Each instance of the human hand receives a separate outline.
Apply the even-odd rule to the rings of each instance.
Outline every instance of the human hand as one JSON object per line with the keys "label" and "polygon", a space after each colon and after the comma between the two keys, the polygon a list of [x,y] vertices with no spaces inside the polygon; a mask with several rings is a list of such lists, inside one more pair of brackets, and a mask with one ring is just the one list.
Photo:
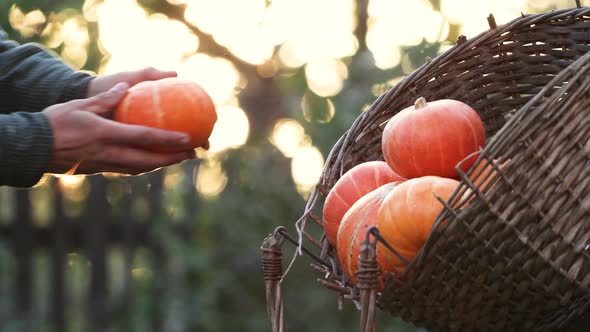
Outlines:
{"label": "human hand", "polygon": [[[142,126],[123,124],[102,117],[113,110],[123,97],[130,86],[126,83],[119,83],[106,92],[90,98],[75,100],[46,108],[43,112],[48,118],[53,130],[53,155],[49,172],[56,173],[63,173],[69,170],[80,161],[77,173],[88,174],[103,172],[111,172],[135,175],[180,162],[184,160],[194,158],[195,154],[194,147],[186,145],[191,140],[186,134]],[[141,145],[170,145],[183,147],[183,151],[176,153],[160,153],[142,149]]]}
{"label": "human hand", "polygon": [[128,71],[102,76],[96,77],[91,80],[88,88],[87,97],[92,97],[107,91],[119,83],[127,83],[130,87],[144,81],[160,80],[161,79],[171,77],[176,77],[177,73],[174,71],[164,71],[151,67],[133,71]]}

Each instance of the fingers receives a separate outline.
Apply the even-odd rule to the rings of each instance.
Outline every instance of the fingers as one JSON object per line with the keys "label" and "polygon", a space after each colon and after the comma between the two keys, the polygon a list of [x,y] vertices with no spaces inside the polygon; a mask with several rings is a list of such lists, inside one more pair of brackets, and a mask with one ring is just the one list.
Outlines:
{"label": "fingers", "polygon": [[87,106],[82,109],[88,111],[101,115],[102,115],[111,111],[116,108],[116,107],[125,95],[130,85],[124,82],[117,84],[107,91],[85,100],[87,101]]}
{"label": "fingers", "polygon": [[89,111],[97,114],[102,115],[111,111],[114,109],[125,95],[129,87],[127,83],[123,82],[115,85],[110,89],[105,92],[101,93],[89,98],[73,100],[63,104],[70,110],[80,110]]}
{"label": "fingers", "polygon": [[124,145],[138,146],[147,145],[178,146],[186,146],[191,140],[190,136],[184,133],[136,125],[130,125],[112,121],[105,122],[101,137],[107,142]]}
{"label": "fingers", "polygon": [[160,153],[129,147],[111,146],[104,149],[96,158],[97,162],[88,161],[84,161],[80,166],[77,173],[88,173],[110,172],[135,175],[152,171],[159,168],[176,164],[189,159],[193,159],[195,156],[194,150],[185,151],[174,153]]}
{"label": "fingers", "polygon": [[177,75],[178,74],[174,71],[163,71],[152,67],[148,67],[139,71],[138,72],[137,78],[142,80],[139,82],[143,81],[154,80],[158,80],[171,77],[176,77]]}
{"label": "fingers", "polygon": [[176,77],[177,73],[174,71],[165,71],[150,67],[146,68],[134,71],[123,72],[116,74],[116,80],[119,82],[127,82],[131,86],[132,86],[144,81],[151,81],[163,79],[163,78]]}

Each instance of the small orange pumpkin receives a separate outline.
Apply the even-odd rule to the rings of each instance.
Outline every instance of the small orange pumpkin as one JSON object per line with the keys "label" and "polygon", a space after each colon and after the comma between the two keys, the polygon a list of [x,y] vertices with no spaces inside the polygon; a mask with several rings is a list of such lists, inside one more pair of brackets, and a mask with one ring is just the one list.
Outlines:
{"label": "small orange pumpkin", "polygon": [[[492,183],[492,187],[496,185],[497,180],[493,178],[496,177],[498,170],[504,168],[506,164],[511,160],[509,159],[498,165],[499,161],[498,159],[493,159],[491,163],[488,163],[487,160],[482,160],[474,169],[469,178],[472,182],[477,190],[481,191],[488,187],[491,181],[495,181]],[[471,195],[471,188],[467,188],[465,192],[462,197],[469,202],[474,198]],[[486,189],[491,190],[491,187]]]}
{"label": "small orange pumpkin", "polygon": [[384,185],[367,194],[354,203],[344,216],[338,230],[337,243],[337,252],[343,271],[353,283],[357,284],[357,278],[356,273],[358,269],[358,262],[362,243],[365,241],[368,229],[376,225],[379,208],[386,196],[395,186],[402,182],[392,182]]}
{"label": "small orange pumpkin", "polygon": [[[477,113],[469,106],[456,100],[446,99],[428,102],[423,98],[419,98],[414,105],[402,110],[391,118],[386,125],[382,137],[382,147],[384,158],[391,168],[403,177],[412,178],[431,175],[452,178],[459,178],[455,168],[457,164],[471,154],[485,146],[485,129],[482,121]],[[462,170],[468,170],[476,159],[471,158],[461,164]]]}
{"label": "small orange pumpkin", "polygon": [[406,180],[395,172],[383,161],[368,161],[360,164],[352,168],[343,175],[336,183],[327,195],[323,208],[323,228],[327,239],[330,244],[335,247],[337,246],[337,238],[338,228],[343,217],[350,207],[360,198],[384,184],[395,181],[401,181]]}
{"label": "small orange pumpkin", "polygon": [[[436,196],[440,197],[444,202],[448,200],[459,184],[457,180],[433,176],[426,176],[421,178],[410,179],[396,186],[385,198],[378,212],[377,225],[380,235],[403,257],[409,262],[413,260],[426,241],[432,229],[433,225],[443,208],[443,204],[438,200]],[[402,272],[408,266],[380,242],[377,247],[377,254],[380,259],[382,270],[397,273]]]}
{"label": "small orange pumpkin", "polygon": [[[217,116],[214,103],[204,89],[196,83],[190,80],[175,77],[152,81],[145,81],[131,87],[126,95],[119,104],[114,115],[114,120],[122,123],[147,126],[151,127],[188,133],[192,139],[189,145],[197,147],[206,147],[210,136],[217,120]],[[169,152],[175,151],[174,147],[148,146],[147,148],[154,151]]]}

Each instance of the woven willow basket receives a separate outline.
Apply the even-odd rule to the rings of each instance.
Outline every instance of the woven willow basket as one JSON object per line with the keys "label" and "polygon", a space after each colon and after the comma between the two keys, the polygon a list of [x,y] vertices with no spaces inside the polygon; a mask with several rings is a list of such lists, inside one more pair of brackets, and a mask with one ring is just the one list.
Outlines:
{"label": "woven willow basket", "polygon": [[[434,231],[405,274],[388,278],[385,289],[377,297],[377,305],[381,310],[434,331],[563,331],[590,330],[590,323],[584,320],[590,308],[590,52],[590,8],[578,7],[522,17],[498,28],[490,19],[491,29],[469,40],[460,37],[458,45],[430,61],[381,96],[361,115],[335,145],[329,155],[318,185],[308,200],[304,214],[296,224],[301,252],[322,263],[314,269],[326,272],[321,283],[352,299],[358,299],[358,290],[348,282],[342,274],[334,251],[324,238],[314,237],[321,229],[321,208],[324,196],[344,172],[363,161],[382,160],[381,137],[385,123],[396,113],[413,104],[418,97],[434,100],[448,98],[463,101],[479,112],[491,139],[476,164],[494,159],[509,160],[505,167],[489,174],[492,184],[482,188],[474,187],[463,173],[461,185],[437,220],[443,226]],[[467,189],[472,189],[472,200],[455,209],[451,209]]]}

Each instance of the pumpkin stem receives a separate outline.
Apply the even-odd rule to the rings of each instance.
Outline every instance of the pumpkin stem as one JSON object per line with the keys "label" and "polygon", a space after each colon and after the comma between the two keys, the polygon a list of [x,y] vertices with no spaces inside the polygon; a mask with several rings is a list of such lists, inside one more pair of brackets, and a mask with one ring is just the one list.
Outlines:
{"label": "pumpkin stem", "polygon": [[427,107],[427,102],[425,98],[423,97],[421,97],[416,100],[414,105],[415,109],[420,109],[425,107],[426,105]]}

